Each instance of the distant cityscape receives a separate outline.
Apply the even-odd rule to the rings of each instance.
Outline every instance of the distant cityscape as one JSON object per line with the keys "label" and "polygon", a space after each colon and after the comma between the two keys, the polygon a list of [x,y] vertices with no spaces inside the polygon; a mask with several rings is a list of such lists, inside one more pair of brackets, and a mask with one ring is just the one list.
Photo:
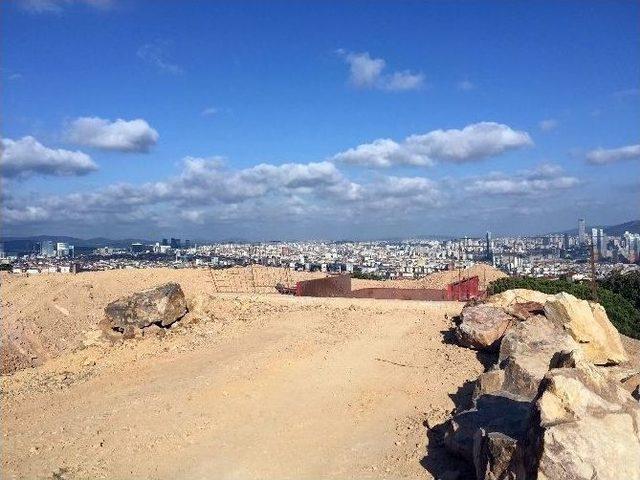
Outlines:
{"label": "distant cityscape", "polygon": [[167,267],[178,268],[225,268],[255,264],[307,271],[359,274],[381,279],[418,278],[440,270],[467,267],[479,262],[491,264],[511,275],[557,278],[564,277],[578,280],[591,277],[591,258],[595,263],[597,276],[603,276],[615,269],[638,269],[640,260],[640,233],[627,231],[619,235],[606,234],[604,228],[587,228],[585,219],[578,219],[576,232],[533,236],[494,236],[489,232],[482,238],[465,237],[445,240],[429,239],[408,239],[400,241],[294,241],[197,243],[179,238],[164,238],[154,242],[135,241],[126,246],[102,246],[79,249],[69,243],[46,239],[33,243],[29,252],[5,252],[4,244],[0,244],[0,268],[16,274],[74,273],[114,269]]}

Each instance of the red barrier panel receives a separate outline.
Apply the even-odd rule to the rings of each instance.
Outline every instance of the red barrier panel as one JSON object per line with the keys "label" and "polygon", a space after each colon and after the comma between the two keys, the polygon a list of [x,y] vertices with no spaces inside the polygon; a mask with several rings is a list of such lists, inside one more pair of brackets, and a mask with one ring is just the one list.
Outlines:
{"label": "red barrier panel", "polygon": [[350,297],[357,298],[386,299],[436,301],[446,300],[447,291],[439,289],[411,289],[389,288],[365,288],[352,291]]}
{"label": "red barrier panel", "polygon": [[447,286],[446,298],[450,300],[464,301],[480,297],[481,293],[479,290],[479,276],[474,276],[469,278],[460,280],[460,281],[452,283]]}

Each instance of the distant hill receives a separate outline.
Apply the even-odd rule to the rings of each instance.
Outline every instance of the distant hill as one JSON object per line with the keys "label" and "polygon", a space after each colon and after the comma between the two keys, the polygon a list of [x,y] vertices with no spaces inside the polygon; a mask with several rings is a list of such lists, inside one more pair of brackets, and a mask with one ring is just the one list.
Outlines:
{"label": "distant hill", "polygon": [[631,233],[640,233],[640,220],[635,220],[616,225],[605,227],[604,230],[608,235],[617,236],[622,236],[627,230]]}
{"label": "distant hill", "polygon": [[[640,233],[640,220],[635,220],[620,224],[608,226],[595,225],[593,226],[587,226],[587,232],[589,232],[591,228],[603,228],[604,232],[608,235],[615,236],[622,236],[627,230],[631,233]],[[578,230],[575,228],[573,229],[557,233],[562,234],[567,233],[571,235],[577,235]]]}

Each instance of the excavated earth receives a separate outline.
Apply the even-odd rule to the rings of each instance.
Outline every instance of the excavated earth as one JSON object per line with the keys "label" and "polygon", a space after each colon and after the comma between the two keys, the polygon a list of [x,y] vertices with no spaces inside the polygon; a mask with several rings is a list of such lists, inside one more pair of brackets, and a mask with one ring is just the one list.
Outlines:
{"label": "excavated earth", "polygon": [[[471,394],[471,383],[491,361],[476,352],[456,346],[450,339],[451,318],[461,312],[461,303],[333,298],[299,298],[267,293],[274,276],[265,269],[252,273],[249,282],[266,293],[219,293],[225,283],[246,281],[248,275],[227,273],[229,278],[212,278],[207,270],[156,269],[26,277],[2,276],[2,316],[3,366],[2,387],[2,478],[80,478],[223,479],[298,478],[453,478],[461,463],[447,454],[439,440],[429,436],[427,427],[442,423],[462,398]],[[186,296],[189,313],[161,336],[155,334],[113,343],[101,337],[97,326],[109,301],[168,282],[179,282]]]}

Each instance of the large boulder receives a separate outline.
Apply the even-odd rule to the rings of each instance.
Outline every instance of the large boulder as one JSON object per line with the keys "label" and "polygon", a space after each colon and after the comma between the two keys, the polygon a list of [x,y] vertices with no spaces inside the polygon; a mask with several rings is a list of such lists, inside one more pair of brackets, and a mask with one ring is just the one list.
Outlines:
{"label": "large boulder", "polygon": [[477,304],[479,305],[466,306],[462,311],[460,321],[456,328],[456,335],[460,345],[481,350],[498,350],[500,341],[507,330],[515,320],[501,308],[486,304]]}
{"label": "large boulder", "polygon": [[187,306],[184,294],[179,284],[175,283],[166,283],[166,284],[119,299],[107,305],[102,326],[128,335],[135,329],[142,329],[154,325],[166,327],[183,317],[187,312]]}
{"label": "large boulder", "polygon": [[628,360],[619,333],[609,320],[603,307],[598,304],[579,299],[569,294],[562,292],[547,300],[544,307],[545,316],[550,320],[558,325],[562,326],[573,339],[580,343],[585,355],[586,360],[598,365],[617,364]]}
{"label": "large boulder", "polygon": [[504,370],[504,377],[502,389],[532,400],[537,395],[539,383],[551,367],[554,360],[560,352],[576,350],[579,346],[561,327],[553,323],[543,316],[538,315],[523,322],[517,322],[506,334],[501,343],[498,360],[500,368]]}
{"label": "large boulder", "polygon": [[499,433],[516,441],[523,438],[527,430],[531,405],[527,399],[505,392],[496,392],[480,396],[475,403],[475,407],[460,413],[447,422],[445,427],[444,440],[445,447],[451,452],[465,459],[470,463],[474,463],[474,448],[475,436],[481,428],[485,435],[494,432]]}
{"label": "large boulder", "polygon": [[589,364],[576,368],[563,368],[550,370],[541,384],[523,451],[524,473],[517,478],[531,478],[561,480],[640,480],[640,406],[621,385]]}
{"label": "large boulder", "polygon": [[544,305],[547,300],[554,296],[534,290],[522,289],[511,289],[488,297],[486,301],[487,303],[507,309],[512,306],[521,303],[535,302]]}

